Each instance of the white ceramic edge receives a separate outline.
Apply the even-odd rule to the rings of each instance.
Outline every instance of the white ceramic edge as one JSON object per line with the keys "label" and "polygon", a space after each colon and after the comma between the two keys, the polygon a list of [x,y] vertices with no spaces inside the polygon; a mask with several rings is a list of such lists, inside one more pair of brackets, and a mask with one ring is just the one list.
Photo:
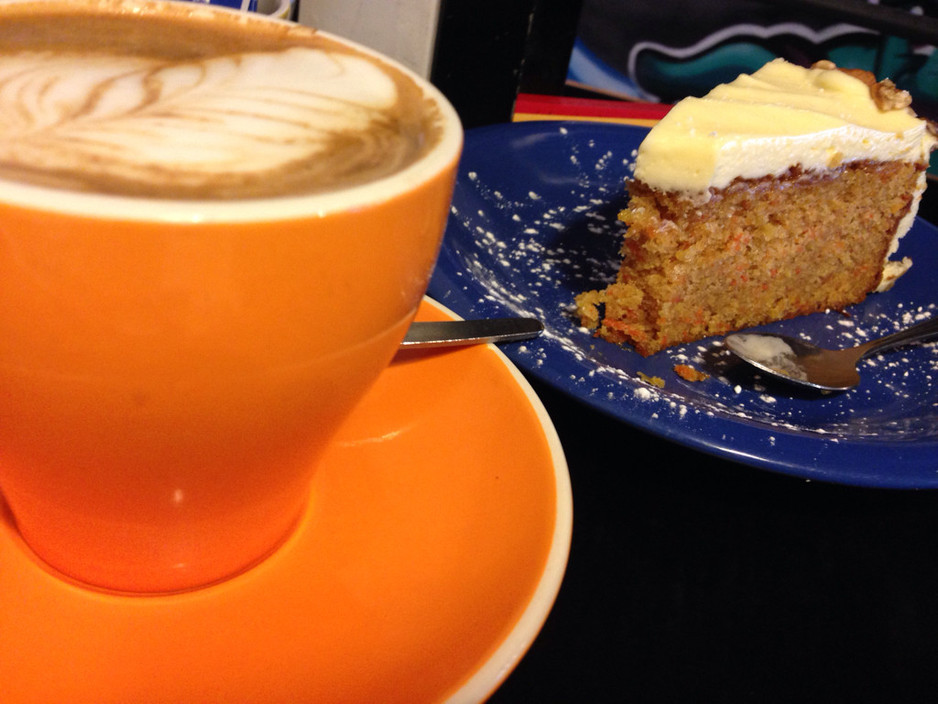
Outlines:
{"label": "white ceramic edge", "polygon": [[[301,32],[311,31],[381,60],[412,79],[440,110],[442,134],[438,146],[403,170],[369,183],[328,193],[253,199],[243,201],[163,199],[87,193],[76,193],[61,189],[2,181],[2,202],[67,214],[90,215],[100,218],[171,223],[234,223],[292,219],[301,216],[323,216],[333,212],[355,209],[372,202],[382,202],[431,179],[460,157],[463,140],[461,119],[446,97],[434,85],[394,59],[349,39],[288,20],[256,13],[248,13],[218,5],[206,5],[186,0],[185,4],[192,14],[211,13],[236,14],[245,21],[287,25]],[[131,4],[167,3],[178,4],[182,0],[126,0]],[[4,3],[31,2],[36,0],[3,0]]]}
{"label": "white ceramic edge", "polygon": [[[556,501],[554,526],[550,549],[538,584],[531,598],[509,633],[485,662],[454,692],[444,700],[444,704],[477,704],[489,698],[504,681],[525,655],[542,628],[556,601],[566,570],[572,540],[573,512],[572,490],[568,467],[561,442],[551,419],[540,399],[525,377],[503,352],[490,343],[490,348],[509,372],[517,385],[524,393],[538,419],[550,452],[553,467]],[[425,301],[455,319],[461,319],[458,315],[428,296]]]}

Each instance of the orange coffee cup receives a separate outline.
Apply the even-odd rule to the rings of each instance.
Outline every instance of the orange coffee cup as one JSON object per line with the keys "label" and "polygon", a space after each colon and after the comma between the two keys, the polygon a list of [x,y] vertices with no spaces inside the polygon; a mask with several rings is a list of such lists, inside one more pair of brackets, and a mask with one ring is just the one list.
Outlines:
{"label": "orange coffee cup", "polygon": [[[444,229],[461,142],[459,120],[444,98],[429,84],[365,50],[329,36],[328,40],[417,87],[433,127],[414,161],[385,176],[315,192],[219,199],[87,192],[51,185],[0,180],[0,487],[25,542],[53,569],[82,583],[122,592],[163,592],[190,589],[228,578],[264,559],[288,536],[306,503],[317,458],[334,431],[392,358],[423,296]],[[112,12],[131,5],[144,15],[170,15],[171,22],[226,22],[232,13],[209,9],[166,9],[161,2],[97,2],[91,12]],[[243,31],[265,31],[280,21],[254,16]],[[69,5],[46,0],[18,5]],[[9,18],[0,10],[0,35]]]}

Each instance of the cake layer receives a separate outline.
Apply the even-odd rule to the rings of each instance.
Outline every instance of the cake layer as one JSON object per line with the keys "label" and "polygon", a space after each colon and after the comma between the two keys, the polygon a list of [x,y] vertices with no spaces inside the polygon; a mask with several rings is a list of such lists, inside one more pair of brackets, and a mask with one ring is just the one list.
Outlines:
{"label": "cake layer", "polygon": [[738,179],[703,204],[690,206],[687,198],[674,193],[664,193],[638,181],[630,184],[630,207],[620,216],[629,226],[623,248],[624,260],[616,282],[603,291],[585,292],[576,299],[582,322],[611,342],[630,343],[644,356],[672,345],[759,324],[855,303],[877,288],[896,228],[911,212],[924,164],[900,161],[856,161],[825,172],[806,172],[795,166],[778,178]]}

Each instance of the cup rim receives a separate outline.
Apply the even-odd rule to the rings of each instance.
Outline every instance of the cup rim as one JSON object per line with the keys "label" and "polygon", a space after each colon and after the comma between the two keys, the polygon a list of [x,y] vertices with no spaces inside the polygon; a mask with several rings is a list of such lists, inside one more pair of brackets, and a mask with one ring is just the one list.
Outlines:
{"label": "cup rim", "polygon": [[[397,61],[357,42],[335,34],[272,16],[243,12],[226,7],[192,2],[188,11],[193,14],[211,13],[236,14],[247,22],[276,23],[305,29],[354,49],[381,61],[410,78],[439,110],[440,139],[436,145],[405,168],[380,178],[362,184],[316,193],[240,199],[188,199],[136,196],[78,191],[14,181],[0,178],[0,204],[90,218],[174,224],[234,223],[293,219],[351,210],[386,201],[432,180],[452,167],[462,153],[463,131],[459,116],[444,94],[430,82]],[[122,4],[142,6],[176,4],[178,0],[118,0]],[[11,0],[17,3],[41,2],[39,0]]]}

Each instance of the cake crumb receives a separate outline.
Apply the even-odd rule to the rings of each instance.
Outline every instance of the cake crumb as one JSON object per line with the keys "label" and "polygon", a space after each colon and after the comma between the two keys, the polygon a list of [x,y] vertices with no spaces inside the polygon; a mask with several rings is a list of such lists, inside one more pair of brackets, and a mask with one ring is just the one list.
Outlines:
{"label": "cake crumb", "polygon": [[686,364],[677,364],[672,368],[676,374],[687,381],[694,382],[698,382],[703,381],[709,378],[709,375],[694,368]]}
{"label": "cake crumb", "polygon": [[665,384],[664,380],[660,377],[647,375],[639,371],[638,375],[641,380],[653,386],[660,388],[664,388]]}

